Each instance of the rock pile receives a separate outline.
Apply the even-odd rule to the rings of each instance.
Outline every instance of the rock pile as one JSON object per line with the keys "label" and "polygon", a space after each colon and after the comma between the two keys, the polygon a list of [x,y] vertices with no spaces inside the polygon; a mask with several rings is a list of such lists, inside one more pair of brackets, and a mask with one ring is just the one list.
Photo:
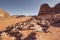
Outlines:
{"label": "rock pile", "polygon": [[[34,17],[33,17],[27,21],[23,22],[19,22],[15,24],[11,25],[6,28],[7,29],[0,32],[1,37],[2,37],[2,35],[4,32],[8,34],[6,35],[10,35],[10,37],[13,37],[17,40],[36,40],[36,32],[43,32],[48,33],[48,29],[50,25],[48,21],[47,20],[43,20],[43,18],[41,22],[41,20],[38,20]],[[23,30],[32,30],[32,32],[26,37],[23,35]],[[47,24],[49,25],[46,25]],[[2,38],[1,38],[1,39],[2,39]]]}

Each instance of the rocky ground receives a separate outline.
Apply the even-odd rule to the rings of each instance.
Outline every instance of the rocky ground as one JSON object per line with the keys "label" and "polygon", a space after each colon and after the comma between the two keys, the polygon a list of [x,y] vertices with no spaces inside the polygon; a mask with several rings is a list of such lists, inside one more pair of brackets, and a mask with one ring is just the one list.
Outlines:
{"label": "rocky ground", "polygon": [[59,3],[56,5],[54,6],[56,7],[50,8],[48,4],[45,4],[41,5],[41,7],[38,15],[34,16],[30,16],[18,15],[20,16],[17,15],[11,16],[6,12],[1,9],[0,10],[0,40],[60,40],[60,3]]}
{"label": "rocky ground", "polygon": [[[9,40],[60,40],[60,21],[57,20],[56,21],[53,21],[54,19],[51,19],[51,20],[49,18],[44,18],[43,20],[42,17],[39,17],[39,16],[32,16],[32,17],[30,17],[30,18],[29,17],[23,17],[22,19],[27,18],[25,21],[19,21],[19,22],[16,22],[14,21],[15,23],[12,24],[11,25],[5,27],[5,29],[3,29],[2,27],[0,29],[2,29],[0,32],[0,40],[8,40],[9,39]],[[16,19],[19,19],[19,18],[16,18]],[[57,24],[59,24],[58,27]],[[38,18],[37,17],[38,17]],[[29,18],[29,19],[28,18]],[[13,19],[12,20],[13,20]],[[15,19],[14,19],[15,20]],[[17,20],[16,20],[17,21]],[[11,21],[10,21],[11,22]]]}

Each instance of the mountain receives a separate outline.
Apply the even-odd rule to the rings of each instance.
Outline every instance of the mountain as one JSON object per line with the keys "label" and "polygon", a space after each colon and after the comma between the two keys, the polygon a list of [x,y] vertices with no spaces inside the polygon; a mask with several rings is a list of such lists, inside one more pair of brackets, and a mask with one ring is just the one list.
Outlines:
{"label": "mountain", "polygon": [[54,10],[56,13],[60,13],[60,3],[59,3],[55,5]]}
{"label": "mountain", "polygon": [[42,4],[39,11],[38,15],[42,15],[49,14],[60,14],[60,3],[57,4],[53,7],[51,7],[47,4]]}
{"label": "mountain", "polygon": [[39,11],[38,15],[42,15],[49,14],[51,10],[50,6],[47,4],[42,4]]}

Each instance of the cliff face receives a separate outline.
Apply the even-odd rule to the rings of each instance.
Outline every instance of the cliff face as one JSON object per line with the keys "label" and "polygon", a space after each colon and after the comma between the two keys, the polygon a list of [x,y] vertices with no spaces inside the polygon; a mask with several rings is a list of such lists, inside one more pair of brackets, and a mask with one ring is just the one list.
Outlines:
{"label": "cliff face", "polygon": [[56,4],[58,5],[54,5],[56,6],[51,8],[48,4],[42,4],[39,11],[38,15],[42,15],[49,14],[53,14],[60,13],[60,3]]}
{"label": "cliff face", "polygon": [[51,10],[50,6],[48,4],[44,4],[42,5],[41,6],[39,12],[38,16],[39,15],[46,14],[50,14],[49,13]]}
{"label": "cliff face", "polygon": [[60,4],[59,2],[56,6],[55,4],[54,10],[56,13],[60,13]]}
{"label": "cliff face", "polygon": [[1,18],[5,18],[9,16],[9,14],[7,12],[0,8],[0,16]]}

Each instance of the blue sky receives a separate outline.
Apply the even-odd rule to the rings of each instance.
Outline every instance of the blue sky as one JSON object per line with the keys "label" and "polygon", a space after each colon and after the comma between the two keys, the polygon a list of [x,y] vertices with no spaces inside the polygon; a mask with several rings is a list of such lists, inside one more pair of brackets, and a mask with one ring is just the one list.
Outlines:
{"label": "blue sky", "polygon": [[37,15],[39,11],[39,9],[41,5],[42,4],[47,3],[52,7],[58,3],[60,3],[60,0],[0,0],[0,8],[1,8],[9,13],[11,14],[9,15]]}

